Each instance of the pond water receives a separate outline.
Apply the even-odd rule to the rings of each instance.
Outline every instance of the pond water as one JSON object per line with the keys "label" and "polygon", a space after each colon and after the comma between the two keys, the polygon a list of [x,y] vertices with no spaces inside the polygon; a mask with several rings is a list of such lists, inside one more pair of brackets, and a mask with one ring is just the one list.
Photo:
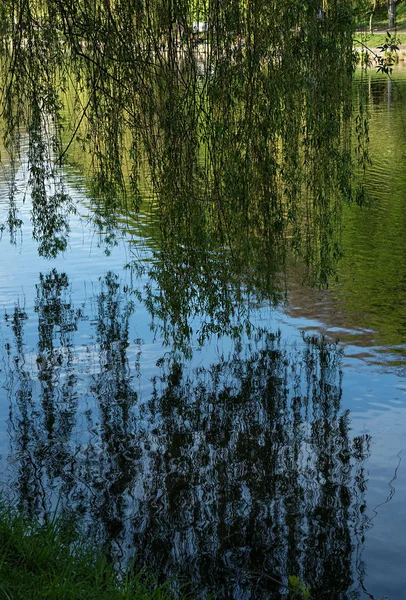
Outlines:
{"label": "pond water", "polygon": [[[160,251],[157,220],[146,199],[138,217],[123,208],[113,210],[88,198],[86,177],[72,168],[65,172],[65,188],[73,200],[68,233],[61,232],[55,252],[47,250],[47,219],[33,231],[30,190],[24,144],[16,180],[16,199],[22,224],[14,238],[5,230],[1,240],[0,283],[0,479],[8,494],[30,515],[42,516],[54,509],[83,517],[84,525],[120,563],[135,555],[138,566],[149,565],[161,578],[174,577],[192,586],[192,597],[276,598],[285,594],[272,578],[286,582],[289,574],[297,574],[310,586],[314,598],[405,598],[406,478],[406,249],[405,232],[406,175],[405,162],[406,74],[399,68],[392,80],[374,75],[363,83],[369,88],[371,168],[366,181],[372,205],[345,207],[343,230],[344,255],[339,264],[337,282],[324,291],[303,286],[294,268],[287,276],[287,299],[280,303],[255,296],[248,284],[239,296],[224,278],[227,251],[212,256],[213,290],[199,289],[199,261],[178,264]],[[6,162],[0,172],[0,213],[4,219],[10,203]]]}

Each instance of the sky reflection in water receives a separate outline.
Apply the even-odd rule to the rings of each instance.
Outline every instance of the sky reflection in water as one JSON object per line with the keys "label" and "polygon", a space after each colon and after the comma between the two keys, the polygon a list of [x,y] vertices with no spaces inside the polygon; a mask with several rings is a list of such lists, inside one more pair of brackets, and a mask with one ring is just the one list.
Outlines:
{"label": "sky reflection in water", "polygon": [[[378,199],[370,214],[348,215],[341,285],[327,291],[304,290],[293,283],[289,306],[276,308],[244,299],[235,317],[226,323],[228,335],[211,332],[201,348],[194,337],[187,360],[162,342],[177,304],[160,292],[145,270],[125,268],[137,256],[136,266],[148,264],[154,250],[146,241],[134,236],[130,243],[126,224],[118,228],[116,243],[93,231],[91,209],[86,208],[80,180],[70,192],[79,210],[71,218],[67,249],[55,259],[38,256],[29,221],[29,197],[22,207],[22,240],[10,246],[5,232],[1,241],[0,286],[1,326],[0,401],[1,479],[29,514],[43,514],[54,506],[83,515],[88,524],[95,523],[104,546],[122,558],[136,551],[140,564],[147,563],[164,577],[175,574],[196,584],[196,595],[216,590],[221,597],[260,598],[277,597],[278,592],[266,573],[283,579],[289,573],[299,574],[310,585],[316,598],[365,598],[367,589],[376,598],[402,599],[406,588],[403,562],[406,526],[404,503],[406,484],[403,449],[406,427],[406,384],[402,354],[403,322],[386,319],[385,293],[374,311],[359,304],[358,282],[372,274],[377,260],[362,244],[362,219],[375,222],[387,202],[386,195]],[[342,340],[341,345],[317,342],[312,335],[321,331]],[[379,130],[390,108],[373,113],[371,131]],[[400,169],[391,172],[401,195],[404,183]],[[6,205],[9,191],[3,182],[0,195],[0,207]],[[22,194],[27,182],[22,172],[16,180]],[[391,257],[391,265],[403,265],[404,254]],[[235,330],[248,314],[251,327]],[[201,331],[201,318],[196,314],[191,326]],[[379,249],[381,238],[376,234],[372,244]],[[151,312],[160,309],[151,329]],[[395,231],[402,225],[393,218],[391,225]],[[378,278],[374,285],[389,285]]]}

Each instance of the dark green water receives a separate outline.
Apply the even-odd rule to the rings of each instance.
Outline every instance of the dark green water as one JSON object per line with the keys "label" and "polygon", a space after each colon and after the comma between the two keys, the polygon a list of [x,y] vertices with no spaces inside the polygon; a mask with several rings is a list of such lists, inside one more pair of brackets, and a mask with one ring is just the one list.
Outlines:
{"label": "dark green water", "polygon": [[[285,594],[269,577],[285,581],[289,574],[297,574],[311,587],[313,599],[405,598],[406,475],[404,465],[406,418],[405,336],[406,332],[405,151],[406,75],[399,69],[391,81],[375,76],[366,82],[369,90],[371,168],[366,177],[371,207],[346,206],[343,225],[344,255],[338,267],[338,283],[323,291],[303,287],[295,268],[271,290],[267,272],[255,252],[237,273],[228,247],[203,255],[183,248],[162,252],[156,216],[145,199],[141,216],[88,199],[86,178],[73,169],[66,172],[65,185],[77,210],[69,215],[69,233],[61,222],[56,243],[50,239],[46,213],[33,227],[30,217],[31,199],[24,149],[16,180],[16,200],[22,224],[12,245],[6,230],[1,240],[0,283],[0,432],[1,480],[10,496],[30,515],[42,515],[55,509],[83,517],[85,526],[119,562],[135,555],[138,565],[148,564],[162,579],[172,576],[192,584],[192,597],[249,598],[280,598]],[[5,219],[9,203],[6,163],[1,163],[0,212]]]}

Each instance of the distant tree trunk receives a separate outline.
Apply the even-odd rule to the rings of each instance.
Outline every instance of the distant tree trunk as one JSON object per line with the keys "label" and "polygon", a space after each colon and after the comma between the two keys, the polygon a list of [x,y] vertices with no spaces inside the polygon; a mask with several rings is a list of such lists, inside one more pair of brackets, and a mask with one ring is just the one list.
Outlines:
{"label": "distant tree trunk", "polygon": [[389,27],[390,29],[395,27],[395,23],[396,5],[396,1],[394,0],[388,0],[388,15]]}
{"label": "distant tree trunk", "polygon": [[370,15],[369,28],[370,33],[372,34],[372,23],[373,17],[374,15],[376,10],[377,0],[374,0],[373,7]]}

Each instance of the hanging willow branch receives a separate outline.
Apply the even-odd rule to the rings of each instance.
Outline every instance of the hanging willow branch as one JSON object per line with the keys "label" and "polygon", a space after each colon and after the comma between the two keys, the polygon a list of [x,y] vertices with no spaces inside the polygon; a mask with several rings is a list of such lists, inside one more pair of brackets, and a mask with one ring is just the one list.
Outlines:
{"label": "hanging willow branch", "polygon": [[[29,129],[35,105],[46,120],[52,120],[55,158],[69,161],[77,141],[85,150],[99,190],[112,196],[124,193],[131,181],[134,194],[139,194],[141,172],[147,163],[151,190],[158,202],[164,239],[174,248],[179,244],[225,244],[232,247],[236,261],[246,262],[247,250],[238,240],[250,240],[253,260],[262,260],[266,246],[267,269],[280,269],[288,248],[303,258],[317,283],[328,284],[340,251],[339,239],[342,202],[352,198],[350,176],[352,163],[350,138],[353,16],[348,0],[331,0],[321,3],[315,0],[235,0],[225,3],[215,0],[6,0],[3,9],[4,17],[1,35],[3,87],[1,101],[6,146],[15,149],[21,129]],[[83,107],[70,124],[66,118],[68,106]]]}

